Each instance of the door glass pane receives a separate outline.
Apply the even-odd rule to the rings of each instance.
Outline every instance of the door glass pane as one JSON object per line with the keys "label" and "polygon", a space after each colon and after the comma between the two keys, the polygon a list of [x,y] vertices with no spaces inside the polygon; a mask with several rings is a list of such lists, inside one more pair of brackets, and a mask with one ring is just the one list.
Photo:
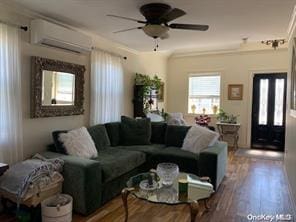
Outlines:
{"label": "door glass pane", "polygon": [[276,79],[275,86],[275,99],[274,116],[274,125],[277,126],[282,126],[283,122],[283,118],[284,112],[283,114],[284,94],[284,79]]}
{"label": "door glass pane", "polygon": [[261,79],[260,82],[260,91],[259,108],[259,124],[261,125],[265,125],[267,124],[267,120],[268,102],[268,96],[269,80],[267,79]]}

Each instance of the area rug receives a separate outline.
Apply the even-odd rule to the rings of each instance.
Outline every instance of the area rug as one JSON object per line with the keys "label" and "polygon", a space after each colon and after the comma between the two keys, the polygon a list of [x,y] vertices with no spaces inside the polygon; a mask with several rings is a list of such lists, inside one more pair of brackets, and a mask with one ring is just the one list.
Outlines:
{"label": "area rug", "polygon": [[264,159],[269,160],[283,161],[284,157],[284,153],[282,152],[270,151],[253,149],[241,148],[240,148],[235,152],[235,156],[247,157],[252,158]]}

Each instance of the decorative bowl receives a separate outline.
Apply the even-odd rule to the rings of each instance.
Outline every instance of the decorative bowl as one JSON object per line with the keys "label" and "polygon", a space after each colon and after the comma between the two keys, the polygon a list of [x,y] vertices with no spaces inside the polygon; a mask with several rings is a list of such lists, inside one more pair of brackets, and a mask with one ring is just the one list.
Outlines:
{"label": "decorative bowl", "polygon": [[179,172],[179,168],[177,164],[171,163],[159,163],[156,170],[159,177],[161,181],[164,186],[171,186],[176,178],[178,177]]}
{"label": "decorative bowl", "polygon": [[158,185],[158,183],[154,180],[153,180],[151,185],[150,186],[148,180],[144,180],[140,182],[139,187],[144,191],[152,191],[156,189],[157,189]]}

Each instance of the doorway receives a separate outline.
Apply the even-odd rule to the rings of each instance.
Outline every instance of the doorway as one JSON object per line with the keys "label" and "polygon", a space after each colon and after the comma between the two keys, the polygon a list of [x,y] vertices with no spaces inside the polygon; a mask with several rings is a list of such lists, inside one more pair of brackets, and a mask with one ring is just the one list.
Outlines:
{"label": "doorway", "polygon": [[286,97],[287,77],[287,73],[277,73],[273,74],[255,74],[253,80],[253,91],[252,114],[251,144],[251,147],[257,149],[268,149],[278,151],[284,151],[285,142],[286,108]]}

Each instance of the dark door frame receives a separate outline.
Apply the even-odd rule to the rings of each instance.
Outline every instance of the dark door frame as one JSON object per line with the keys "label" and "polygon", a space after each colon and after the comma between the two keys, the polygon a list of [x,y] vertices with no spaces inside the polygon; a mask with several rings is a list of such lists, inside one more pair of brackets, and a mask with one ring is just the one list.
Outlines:
{"label": "dark door frame", "polygon": [[[285,126],[285,131],[286,129],[286,117],[287,99],[287,88],[288,84],[287,83],[288,73],[286,70],[283,70],[279,71],[269,71],[271,72],[266,71],[262,71],[252,72],[251,80],[250,84],[251,84],[250,90],[251,88],[250,97],[251,95],[250,106],[250,116],[249,114],[250,120],[249,118],[250,124],[249,133],[250,137],[249,138],[250,144],[250,148],[252,148],[252,139],[253,121],[253,100],[254,94],[253,96],[254,90],[254,81],[255,75],[262,75],[262,77],[270,75],[284,74],[286,75],[285,86],[285,90],[284,99],[285,103],[283,109],[284,116],[283,117],[283,123]],[[264,149],[268,150],[272,150],[273,149],[265,148],[253,148],[255,149],[259,149],[264,150]],[[276,151],[283,151],[285,150],[285,146],[283,148]],[[267,99],[271,100],[270,95],[271,92],[269,92],[269,98]],[[270,114],[269,112],[268,116]]]}

